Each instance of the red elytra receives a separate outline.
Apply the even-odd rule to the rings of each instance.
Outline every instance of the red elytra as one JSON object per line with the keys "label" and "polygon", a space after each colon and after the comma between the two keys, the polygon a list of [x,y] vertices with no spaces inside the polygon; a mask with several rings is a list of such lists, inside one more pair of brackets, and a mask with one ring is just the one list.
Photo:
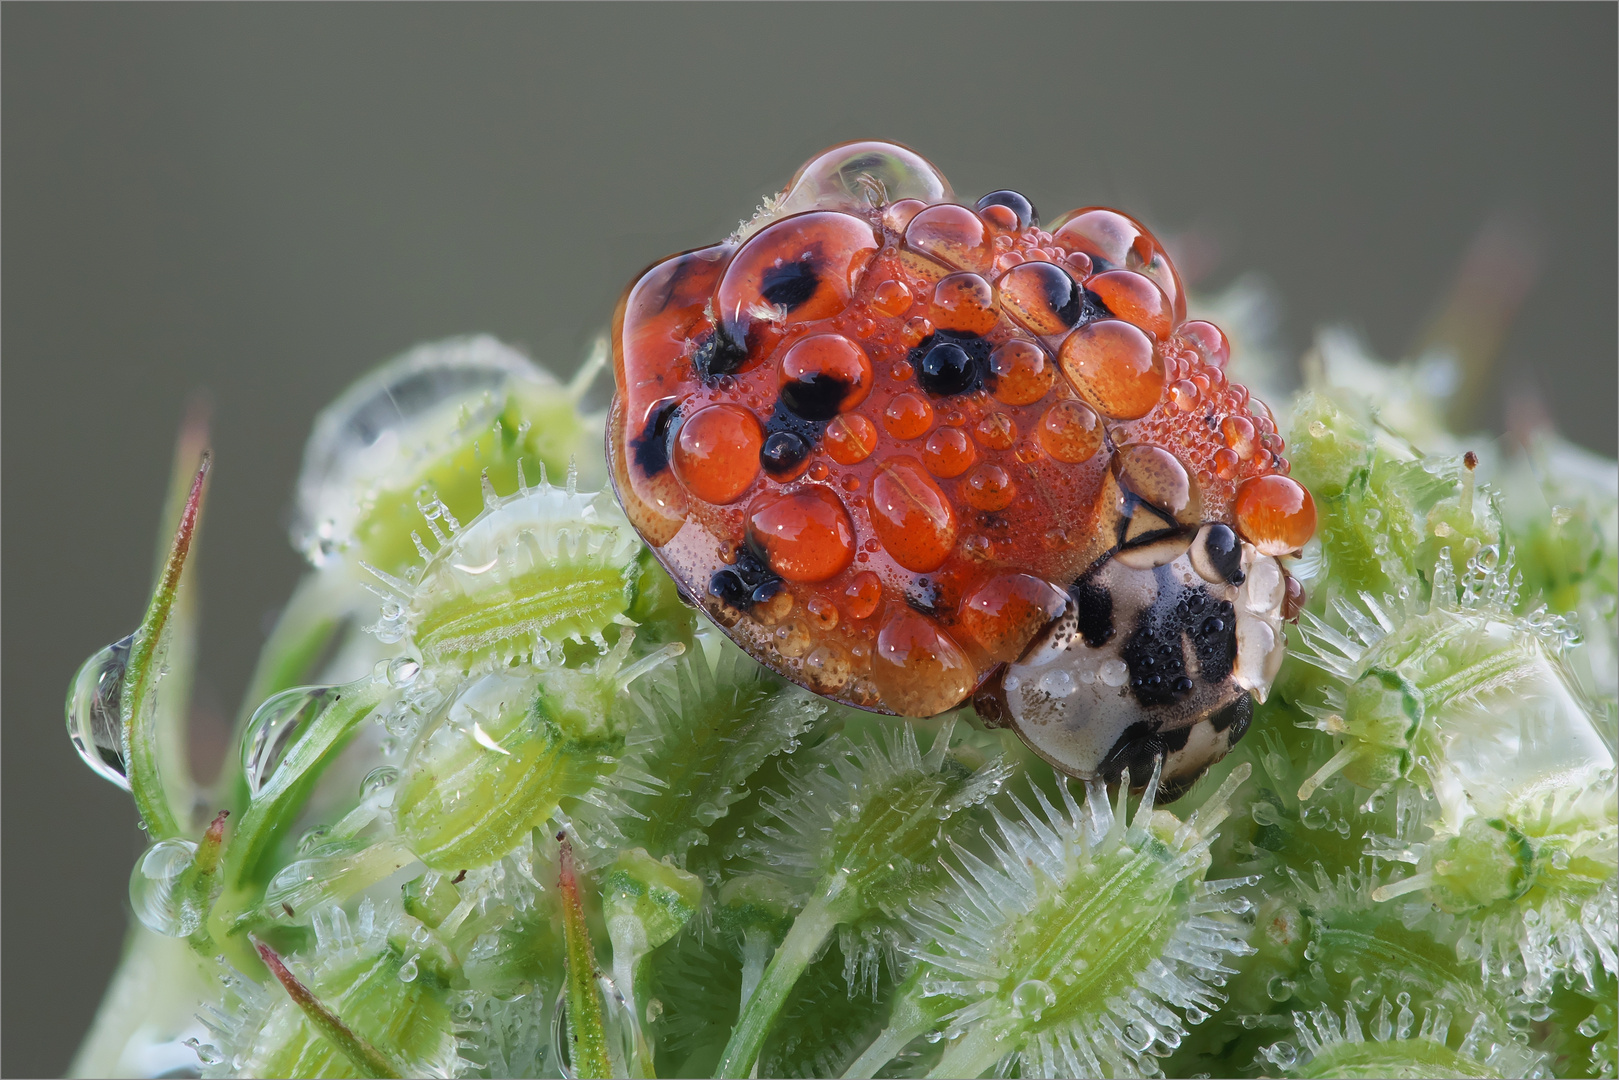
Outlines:
{"label": "red elytra", "polygon": [[902,147],[875,177],[849,179],[837,146],[809,162],[777,203],[797,213],[760,216],[725,242],[660,261],[630,285],[613,319],[616,389],[607,434],[611,478],[627,515],[688,596],[752,656],[812,691],[868,710],[930,716],[959,705],[996,666],[1014,658],[1059,611],[1066,586],[1119,542],[1112,518],[1120,483],[1162,489],[1169,518],[1227,522],[1268,553],[1298,548],[1313,530],[1314,504],[1287,472],[1269,410],[1223,376],[1229,344],[1211,323],[1186,321],[1184,289],[1163,247],[1140,222],[1105,207],[1072,211],[1047,230],[993,205],[980,211],[952,202],[948,183]]}

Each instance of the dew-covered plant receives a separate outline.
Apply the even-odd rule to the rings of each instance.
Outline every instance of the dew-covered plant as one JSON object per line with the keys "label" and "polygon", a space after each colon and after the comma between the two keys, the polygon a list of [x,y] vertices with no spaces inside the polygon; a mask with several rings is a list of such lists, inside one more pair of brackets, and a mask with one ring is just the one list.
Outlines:
{"label": "dew-covered plant", "polygon": [[810,695],[759,666],[687,606],[603,488],[602,417],[585,406],[603,351],[567,386],[490,337],[419,347],[360,381],[318,418],[297,490],[292,541],[311,563],[259,657],[223,776],[206,790],[190,780],[183,739],[195,621],[185,569],[209,474],[205,432],[183,431],[169,513],[173,538],[140,628],[85,662],[68,695],[69,734],[90,768],[131,792],[152,843],[131,873],[131,943],[73,1070],[86,1075],[333,1076],[1615,1076],[1619,819],[1614,766],[1619,589],[1619,470],[1543,431],[1507,444],[1460,438],[1410,398],[1427,367],[1380,365],[1341,334],[1322,335],[1289,426],[1294,474],[1316,493],[1321,529],[1289,571],[1309,589],[1281,674],[1242,744],[1170,810],[1154,798],[1071,781],[966,711],[927,721],[874,717]]}

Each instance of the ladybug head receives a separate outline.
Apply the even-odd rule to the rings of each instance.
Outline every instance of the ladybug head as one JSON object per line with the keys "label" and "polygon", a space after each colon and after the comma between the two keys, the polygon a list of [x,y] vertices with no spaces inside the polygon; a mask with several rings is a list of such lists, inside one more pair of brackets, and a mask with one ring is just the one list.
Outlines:
{"label": "ladybug head", "polygon": [[1067,606],[1018,660],[1007,665],[980,688],[974,703],[988,721],[1012,727],[1031,748],[1067,774],[1143,785],[1161,756],[1160,802],[1177,798],[1247,732],[1256,698],[1263,702],[1285,652],[1282,628],[1288,596],[1287,581],[1276,558],[1261,553],[1222,523],[1213,522],[1125,547],[1105,557],[1069,585]]}

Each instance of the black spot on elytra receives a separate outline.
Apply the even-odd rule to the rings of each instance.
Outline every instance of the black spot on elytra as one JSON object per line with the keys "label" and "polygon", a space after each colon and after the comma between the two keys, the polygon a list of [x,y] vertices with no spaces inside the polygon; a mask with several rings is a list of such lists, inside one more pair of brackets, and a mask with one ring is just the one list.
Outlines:
{"label": "black spot on elytra", "polygon": [[1246,692],[1208,718],[1215,732],[1229,731],[1227,738],[1229,746],[1235,746],[1246,733],[1251,723],[1253,712],[1252,698]]}
{"label": "black spot on elytra", "polygon": [[631,439],[631,450],[635,463],[645,476],[654,477],[669,467],[671,434],[678,416],[678,400],[671,397],[655,403],[648,417],[642,434]]}
{"label": "black spot on elytra", "polygon": [[932,616],[936,614],[939,608],[941,592],[939,585],[926,578],[920,578],[907,587],[905,594],[906,603],[915,610],[925,615]]}
{"label": "black spot on elytra", "polygon": [[982,387],[989,371],[990,344],[978,335],[947,330],[939,330],[925,338],[908,353],[907,359],[916,373],[918,383],[924,391],[936,396],[947,396],[975,391]]}
{"label": "black spot on elytra", "polygon": [[783,308],[789,313],[801,306],[813,296],[820,283],[820,278],[812,261],[807,258],[767,268],[761,276],[761,294],[764,300],[771,305]]}
{"label": "black spot on elytra", "polygon": [[1083,316],[1084,305],[1083,296],[1092,295],[1079,287],[1068,273],[1053,264],[1036,264],[1050,269],[1042,271],[1042,281],[1048,304],[1055,315],[1068,327],[1076,326]]}
{"label": "black spot on elytra", "polygon": [[779,478],[791,475],[820,443],[826,426],[826,420],[811,420],[797,413],[783,400],[778,400],[770,416],[763,425],[764,439],[760,452],[761,467],[772,477]]}
{"label": "black spot on elytra", "polygon": [[[1079,289],[1079,308],[1077,320],[1077,324],[1087,324],[1096,320],[1115,317],[1113,313],[1098,295],[1089,290]],[[1098,272],[1102,267],[1098,263]]]}
{"label": "black spot on elytra", "polygon": [[1000,205],[1008,207],[1016,213],[1020,228],[1027,228],[1032,225],[1037,225],[1039,221],[1037,212],[1029,199],[1017,191],[1006,189],[985,194],[975,205],[975,209],[981,211],[992,205]]}
{"label": "black spot on elytra", "polygon": [[781,578],[770,568],[760,554],[750,549],[745,548],[739,552],[735,565],[717,570],[711,577],[709,585],[710,594],[732,606],[745,611],[750,610],[755,604],[768,601],[782,588]]}
{"label": "black spot on elytra", "polygon": [[1087,646],[1099,649],[1113,637],[1115,629],[1113,622],[1113,605],[1111,593],[1088,577],[1082,577],[1071,585],[1068,591],[1075,604],[1077,619],[1077,630]]}
{"label": "black spot on elytra", "polygon": [[780,391],[780,400],[793,412],[805,419],[815,421],[827,421],[836,416],[842,403],[853,388],[850,382],[824,372],[813,372],[804,377],[784,383]]}
{"label": "black spot on elytra", "polygon": [[766,436],[760,451],[761,465],[767,473],[774,477],[780,477],[792,473],[809,454],[810,448],[798,434],[790,431],[778,431]]}
{"label": "black spot on elytra", "polygon": [[720,325],[699,341],[691,359],[697,373],[707,384],[721,376],[736,373],[746,359],[748,351],[745,341],[731,328]]}

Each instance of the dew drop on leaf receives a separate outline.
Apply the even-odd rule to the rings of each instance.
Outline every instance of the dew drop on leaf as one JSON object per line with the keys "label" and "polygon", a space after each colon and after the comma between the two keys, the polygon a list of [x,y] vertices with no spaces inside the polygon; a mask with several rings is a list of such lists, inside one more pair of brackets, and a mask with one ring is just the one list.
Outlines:
{"label": "dew drop on leaf", "polygon": [[122,749],[120,707],[123,684],[133,637],[129,635],[97,652],[83,664],[74,678],[68,699],[66,715],[68,734],[79,755],[94,772],[127,791],[130,787]]}
{"label": "dew drop on leaf", "polygon": [[129,887],[129,898],[135,917],[150,931],[166,937],[183,938],[196,931],[201,925],[202,913],[200,906],[186,903],[180,887],[182,874],[192,863],[196,845],[188,840],[172,838],[157,843],[147,849],[132,871]]}
{"label": "dew drop on leaf", "polygon": [[242,742],[242,763],[244,776],[251,795],[257,796],[270,781],[291,747],[305,728],[342,694],[341,687],[303,687],[286,690],[267,699],[252,716]]}

